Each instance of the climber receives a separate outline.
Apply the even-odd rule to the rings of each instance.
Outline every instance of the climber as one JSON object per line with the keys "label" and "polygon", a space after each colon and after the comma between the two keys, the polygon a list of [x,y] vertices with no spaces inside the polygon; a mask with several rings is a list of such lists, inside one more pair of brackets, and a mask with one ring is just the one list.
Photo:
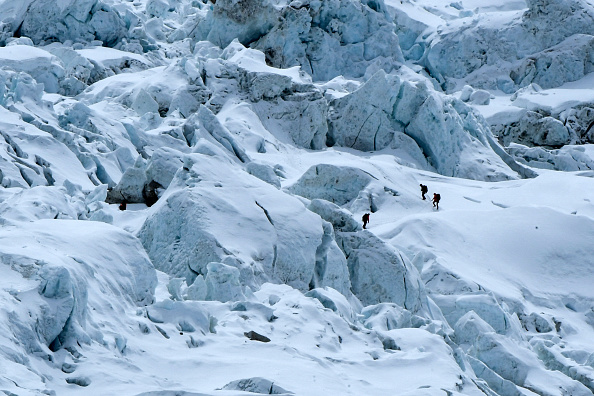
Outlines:
{"label": "climber", "polygon": [[428,189],[426,185],[420,184],[422,196],[423,201],[424,200],[426,200],[425,194],[428,192]]}
{"label": "climber", "polygon": [[439,207],[438,207],[440,199],[440,194],[436,193],[434,193],[432,203],[433,201],[433,206],[436,207],[437,210],[439,210]]}
{"label": "climber", "polygon": [[370,215],[369,213],[365,213],[362,217],[363,225],[363,229],[367,229],[366,228],[367,223],[369,223],[369,219]]}
{"label": "climber", "polygon": [[127,204],[127,203],[125,200],[121,202],[119,206],[119,209],[122,211],[126,210]]}

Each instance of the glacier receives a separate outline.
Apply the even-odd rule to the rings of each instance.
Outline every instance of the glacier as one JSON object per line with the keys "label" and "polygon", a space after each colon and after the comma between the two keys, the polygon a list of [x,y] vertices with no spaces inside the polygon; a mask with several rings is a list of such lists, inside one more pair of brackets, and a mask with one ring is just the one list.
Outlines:
{"label": "glacier", "polygon": [[[437,3],[425,0],[0,0],[0,391],[8,395],[249,395],[513,395],[580,396],[594,393],[594,303],[592,266],[594,227],[594,108],[592,51],[594,6],[590,0],[469,0]],[[419,183],[442,196],[439,211],[420,198]],[[365,212],[371,217],[365,230],[360,219]]]}

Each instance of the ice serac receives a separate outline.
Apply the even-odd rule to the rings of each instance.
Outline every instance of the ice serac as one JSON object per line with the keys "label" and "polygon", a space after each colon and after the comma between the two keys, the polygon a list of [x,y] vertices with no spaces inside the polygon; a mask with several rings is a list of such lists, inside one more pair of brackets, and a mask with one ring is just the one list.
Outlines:
{"label": "ice serac", "polygon": [[325,220],[331,223],[335,231],[353,232],[361,230],[361,226],[359,222],[355,220],[350,212],[331,202],[323,199],[313,199],[308,206],[308,209],[317,214]]}
{"label": "ice serac", "polygon": [[396,250],[388,245],[373,234],[367,231],[343,232],[337,233],[337,242],[347,258],[349,273],[353,292],[361,301],[365,305],[369,305],[387,302],[393,302],[412,312],[416,312],[423,308],[425,298],[424,289],[419,274],[412,264]]}
{"label": "ice serac", "polygon": [[397,76],[379,71],[355,91],[330,102],[328,142],[332,145],[350,147],[365,151],[381,150],[388,147],[394,149],[404,148],[414,157],[425,157],[429,164],[438,172],[445,175],[481,180],[503,180],[518,177],[515,173],[493,149],[491,144],[492,134],[485,120],[469,106],[454,98],[440,94],[428,85],[428,81],[416,82],[403,81]]}
{"label": "ice serac", "polygon": [[4,22],[8,22],[7,29],[11,34],[17,33],[29,37],[36,43],[47,41],[81,40],[89,42],[93,40],[100,40],[107,44],[113,44],[126,35],[126,23],[119,13],[102,1],[94,0],[71,0],[63,1],[33,0],[26,0],[22,6],[5,9],[1,16]]}
{"label": "ice serac", "polygon": [[207,265],[207,274],[205,279],[207,290],[206,299],[209,300],[225,302],[230,301],[240,301],[245,300],[246,297],[240,282],[240,273],[238,268],[220,263],[212,262]]}
{"label": "ice serac", "polygon": [[[441,174],[478,180],[496,181],[517,178],[516,174],[492,148],[490,142],[492,138],[491,132],[483,117],[476,113],[467,105],[456,99],[426,90],[418,90],[411,93],[416,96],[420,96],[420,106],[412,116],[404,114],[406,120],[410,120],[405,130],[406,134],[413,138],[422,150],[431,165]],[[396,113],[398,118],[399,105],[396,106]]]}
{"label": "ice serac", "polygon": [[[245,93],[251,103],[251,108],[255,112],[266,129],[272,132],[284,141],[292,142],[298,146],[311,149],[323,149],[326,145],[328,104],[320,89],[314,86],[309,75],[299,66],[283,69],[272,67],[266,63],[265,54],[260,51],[243,47],[239,42],[234,41],[224,50],[223,55],[228,60],[220,65],[224,69],[219,73],[233,78],[241,91]],[[215,89],[214,99],[210,101],[211,105],[225,98],[218,98],[224,95],[228,96],[228,92],[224,91],[218,94]]]}
{"label": "ice serac", "polygon": [[538,147],[529,147],[512,143],[507,150],[516,158],[518,162],[522,162],[532,167],[546,169],[552,169],[562,171],[588,171],[594,169],[594,160],[587,153],[583,146],[567,145],[559,149],[552,150],[548,150]]}
{"label": "ice serac", "polygon": [[236,2],[224,0],[216,2],[212,10],[197,18],[195,22],[184,28],[188,34],[199,40],[208,40],[221,47],[227,46],[235,37],[244,45],[250,45],[265,53],[269,64],[275,67],[284,68],[299,65],[316,80],[328,80],[339,75],[351,77],[362,77],[370,66],[391,70],[403,60],[394,27],[382,1],[339,1],[335,0],[322,2],[313,1],[287,2],[258,1],[254,0]]}
{"label": "ice serac", "polygon": [[169,185],[178,169],[182,167],[182,158],[183,154],[176,150],[171,148],[164,147],[156,149],[149,160],[145,161],[141,156],[138,156],[133,166],[129,167],[123,175],[118,183],[113,189],[108,192],[108,197],[110,202],[119,202],[126,201],[130,203],[147,203],[151,206]]}
{"label": "ice serac", "polygon": [[228,390],[234,390],[247,392],[259,394],[294,394],[286,390],[282,387],[278,385],[274,382],[264,378],[256,377],[252,378],[238,380],[231,382],[223,387],[223,389]]}
{"label": "ice serac", "polygon": [[338,146],[349,147],[364,151],[380,150],[388,146],[393,142],[395,134],[403,131],[404,126],[395,120],[393,114],[401,83],[399,78],[394,75],[386,75],[384,71],[380,71],[353,93],[334,100],[330,103],[332,110],[330,111],[328,136],[330,141]]}
{"label": "ice serac", "polygon": [[42,49],[31,46],[23,45],[13,45],[0,48],[0,67],[4,67],[19,72],[24,72],[30,75],[39,83],[43,83],[45,92],[59,92],[61,79],[65,76],[65,71],[58,59],[50,53]]}
{"label": "ice serac", "polygon": [[592,63],[589,44],[594,34],[594,7],[588,2],[581,0],[528,0],[527,4],[528,8],[524,13],[509,13],[503,17],[507,22],[494,24],[476,17],[471,23],[460,29],[448,29],[442,34],[437,33],[429,38],[425,52],[421,61],[442,84],[448,90],[461,88],[460,83],[465,82],[477,87],[494,90],[498,89],[511,94],[518,88],[536,82],[548,88],[556,87],[566,82],[575,81],[592,71]]}
{"label": "ice serac", "polygon": [[[275,187],[251,175],[227,162],[201,154],[191,154],[192,160],[177,172],[169,188],[155,206],[139,233],[139,237],[157,268],[174,276],[185,278],[190,285],[199,274],[208,277],[208,264],[215,261],[239,269],[241,283],[256,289],[265,281],[283,282],[301,290],[308,290],[313,279],[316,261],[324,261],[328,269],[345,264],[326,239],[321,218],[307,210],[299,200],[286,194]],[[323,276],[317,287],[326,286]]]}

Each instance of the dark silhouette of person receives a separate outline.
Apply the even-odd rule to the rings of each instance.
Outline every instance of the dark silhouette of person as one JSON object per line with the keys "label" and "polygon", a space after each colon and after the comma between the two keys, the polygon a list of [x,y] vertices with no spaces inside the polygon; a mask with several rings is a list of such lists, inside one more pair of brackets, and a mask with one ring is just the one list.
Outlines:
{"label": "dark silhouette of person", "polygon": [[420,184],[421,191],[422,195],[422,199],[425,200],[426,200],[425,193],[426,195],[428,193],[428,189],[426,185]]}
{"label": "dark silhouette of person", "polygon": [[122,211],[126,210],[127,206],[127,202],[125,200],[121,202],[119,206],[119,209]]}
{"label": "dark silhouette of person", "polygon": [[362,217],[363,225],[363,229],[367,229],[366,228],[367,223],[369,223],[370,214],[369,213],[365,213]]}
{"label": "dark silhouette of person", "polygon": [[433,206],[436,207],[437,211],[439,208],[440,194],[436,193],[434,193],[432,203],[433,201]]}

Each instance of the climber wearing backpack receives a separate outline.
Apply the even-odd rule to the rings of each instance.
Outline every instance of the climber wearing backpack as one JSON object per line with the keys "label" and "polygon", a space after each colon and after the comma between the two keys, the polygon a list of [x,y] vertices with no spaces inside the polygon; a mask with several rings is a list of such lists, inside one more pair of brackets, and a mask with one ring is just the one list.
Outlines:
{"label": "climber wearing backpack", "polygon": [[366,228],[367,223],[369,223],[369,219],[370,215],[369,213],[365,213],[362,217],[363,225],[363,229],[367,229]]}
{"label": "climber wearing backpack", "polygon": [[433,201],[433,206],[436,207],[437,210],[439,210],[439,208],[440,194],[436,193],[434,193],[432,203]]}
{"label": "climber wearing backpack", "polygon": [[421,191],[422,195],[422,199],[425,200],[426,200],[425,194],[427,194],[428,190],[427,186],[422,184],[420,184]]}

